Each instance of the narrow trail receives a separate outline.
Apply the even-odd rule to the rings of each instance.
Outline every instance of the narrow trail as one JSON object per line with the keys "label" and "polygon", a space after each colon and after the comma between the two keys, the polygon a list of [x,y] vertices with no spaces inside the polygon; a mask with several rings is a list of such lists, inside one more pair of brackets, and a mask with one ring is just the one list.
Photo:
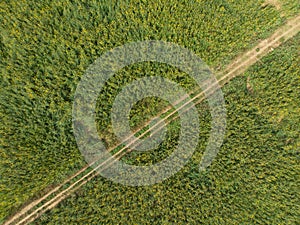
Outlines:
{"label": "narrow trail", "polygon": [[[40,198],[29,204],[3,223],[3,225],[16,224],[28,224],[36,219],[45,212],[52,209],[68,196],[97,175],[96,168],[104,165],[102,164],[91,171],[84,175],[82,174],[91,166],[89,165],[84,167],[72,176],[64,181],[63,183],[51,190]],[[251,66],[274,49],[300,32],[300,15],[299,15],[287,21],[287,23],[278,29],[268,38],[262,41],[251,50],[238,57],[221,73],[216,74],[220,86],[224,85],[235,77],[243,73]],[[121,152],[135,143],[129,143],[119,151],[123,154],[116,153],[117,157],[112,157],[116,160],[126,154],[128,151]],[[201,92],[194,97],[193,100],[197,98],[202,97],[195,103],[197,104],[201,102],[205,99],[203,93],[205,92]],[[172,108],[169,107],[159,114],[163,114]],[[153,127],[141,135],[141,137],[155,127],[154,125]],[[148,125],[148,123],[141,128],[138,129],[139,131]],[[66,184],[71,184],[66,188],[62,190]],[[106,164],[103,169],[107,168],[112,162],[110,164]],[[156,132],[163,127],[161,126],[154,132]],[[185,99],[179,99],[177,102],[183,101]],[[50,200],[46,199],[54,195]],[[212,86],[207,89],[211,89],[214,87]],[[37,209],[33,209],[38,206],[40,206]],[[177,117],[172,119],[176,119]]]}

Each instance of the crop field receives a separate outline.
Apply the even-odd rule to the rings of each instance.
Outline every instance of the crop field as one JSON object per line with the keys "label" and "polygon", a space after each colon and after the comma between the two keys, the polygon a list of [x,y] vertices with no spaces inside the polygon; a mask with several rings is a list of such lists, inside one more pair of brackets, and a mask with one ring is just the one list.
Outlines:
{"label": "crop field", "polygon": [[[300,103],[299,92],[300,67],[299,54],[300,34],[298,36],[276,50],[246,72],[243,76],[236,78],[223,88],[228,112],[228,131],[223,145],[216,160],[211,167],[209,173],[199,174],[198,165],[200,156],[196,154],[187,166],[183,170],[167,181],[150,187],[127,187],[118,185],[99,177],[89,183],[49,213],[43,215],[35,224],[74,224],[78,223],[87,224],[161,224],[198,224],[202,223],[207,224],[236,224],[240,223],[251,224],[259,223],[266,224],[296,224],[299,218],[299,188],[297,184],[299,180],[299,148],[300,144],[299,131],[299,107]],[[207,125],[209,118],[209,113],[204,112],[202,116],[201,125],[204,134],[208,132]],[[248,91],[246,86],[248,76],[253,87],[253,95]],[[198,147],[203,150],[203,145]]]}
{"label": "crop field", "polygon": [[[0,185],[0,224],[36,199],[48,192],[85,166],[86,162],[76,144],[72,126],[72,107],[76,87],[89,65],[109,49],[132,42],[148,40],[160,40],[175,43],[192,51],[204,61],[217,74],[221,74],[232,61],[264,39],[269,37],[275,30],[300,13],[300,3],[293,0],[218,0],[214,1],[194,0],[175,1],[101,0],[44,0],[2,0],[0,4]],[[40,215],[32,224],[298,224],[300,216],[299,202],[300,96],[300,34],[292,38],[258,61],[245,72],[222,87],[227,111],[227,125],[225,138],[218,154],[208,170],[199,172],[199,164],[207,143],[210,130],[211,117],[206,100],[197,105],[201,130],[197,148],[187,165],[173,176],[163,182],[149,186],[131,187],[118,184],[100,176],[96,176],[50,210]],[[153,62],[144,62],[125,67],[107,81],[97,100],[97,127],[100,138],[104,140],[107,147],[114,147],[118,141],[112,130],[109,114],[115,98],[122,88],[140,77],[159,75],[177,83],[188,92],[195,90],[197,84],[187,74],[169,65]],[[155,151],[143,152],[131,152],[123,157],[122,161],[132,165],[152,165],[167,157],[176,148],[180,127],[180,119],[175,119],[168,124],[164,142]],[[153,97],[142,100],[131,109],[130,126],[133,130],[137,129],[163,109],[168,107],[168,102]]]}

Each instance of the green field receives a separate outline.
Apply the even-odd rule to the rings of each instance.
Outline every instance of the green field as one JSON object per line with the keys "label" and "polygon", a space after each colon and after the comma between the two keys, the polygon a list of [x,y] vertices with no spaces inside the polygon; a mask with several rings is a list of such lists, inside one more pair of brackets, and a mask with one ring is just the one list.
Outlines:
{"label": "green field", "polygon": [[[299,210],[299,188],[297,184],[300,169],[299,158],[300,136],[299,138],[300,120],[299,116],[300,94],[299,88],[300,82],[299,53],[300,35],[297,36],[266,57],[259,63],[252,67],[242,76],[233,80],[222,89],[225,95],[228,117],[228,129],[224,143],[216,159],[207,173],[199,174],[198,167],[202,146],[187,166],[180,172],[173,177],[162,183],[149,187],[127,187],[112,183],[100,177],[92,181],[49,213],[42,216],[35,224],[139,224],[267,224],[297,224],[300,215]],[[254,91],[253,95],[246,89],[246,80],[249,76]],[[209,121],[209,113],[202,113],[201,127],[205,128],[205,121]]]}
{"label": "green field", "polygon": [[[223,69],[235,57],[269,35],[286,20],[300,11],[298,2],[291,0],[281,1],[281,10],[271,5],[262,6],[264,1],[245,0],[192,1],[170,1],[162,3],[158,1],[81,1],[28,1],[7,0],[0,2],[0,156],[0,222],[44,190],[60,182],[83,166],[85,162],[76,145],[72,129],[72,106],[75,89],[88,66],[107,50],[133,41],[148,40],[162,40],[176,43],[193,51],[216,71]],[[98,176],[70,198],[35,222],[39,224],[148,224],[167,224],[232,223],[295,224],[299,216],[299,195],[296,184],[299,179],[299,110],[300,88],[299,49],[300,39],[299,35],[254,65],[244,76],[235,79],[223,88],[228,116],[226,138],[218,156],[207,173],[199,174],[198,167],[209,130],[210,116],[205,103],[199,105],[202,133],[198,149],[189,164],[179,173],[165,182],[149,187],[132,188],[118,185]],[[124,69],[111,79],[99,97],[98,114],[98,132],[110,141],[111,135],[105,136],[110,123],[104,115],[110,110],[114,96],[124,85],[139,77],[159,74],[178,82],[185,88],[191,90],[194,84],[185,74],[168,66],[155,63],[141,63]],[[178,133],[176,121],[168,127],[167,141],[157,154],[131,154],[125,160],[133,164],[152,162],[164,157],[175,146],[174,136]],[[139,125],[144,118],[154,114],[156,110],[151,110],[146,114],[137,107],[132,116],[132,127]],[[166,104],[153,99],[142,101],[141,106],[152,108],[157,101],[159,106]],[[249,75],[254,94],[250,94],[246,87],[246,79]]]}

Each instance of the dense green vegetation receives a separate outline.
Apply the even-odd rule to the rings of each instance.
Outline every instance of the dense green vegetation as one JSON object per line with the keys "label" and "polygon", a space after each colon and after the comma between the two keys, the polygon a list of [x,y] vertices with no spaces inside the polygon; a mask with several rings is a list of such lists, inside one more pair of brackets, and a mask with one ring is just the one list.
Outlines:
{"label": "dense green vegetation", "polygon": [[[150,187],[127,187],[112,183],[102,178],[98,177],[85,186],[49,213],[42,216],[35,224],[76,224],[80,223],[87,224],[253,224],[296,224],[300,215],[298,208],[299,194],[297,182],[299,178],[300,165],[299,161],[300,97],[300,82],[299,53],[300,35],[294,38],[273,52],[251,68],[244,75],[233,80],[223,88],[228,112],[228,128],[225,141],[216,159],[207,172],[199,173],[198,164],[205,144],[201,141],[197,152],[186,168],[167,181]],[[210,114],[200,105],[203,111],[201,123],[201,127],[207,132],[207,123]],[[246,87],[248,76],[254,91],[252,95]]]}
{"label": "dense green vegetation", "polygon": [[[218,69],[222,68],[233,58],[259,40],[269,35],[275,28],[284,23],[287,17],[299,12],[299,7],[296,1],[285,1],[281,11],[270,5],[262,7],[263,1],[246,0],[234,1],[170,1],[164,2],[156,1],[103,1],[66,1],[2,0],[0,4],[0,154],[0,222],[36,194],[50,185],[58,183],[83,166],[85,162],[77,148],[72,131],[71,122],[72,98],[79,80],[88,66],[104,52],[114,47],[133,41],[154,39],[174,42],[192,50],[213,68]],[[277,154],[284,138],[289,137],[285,147],[293,159],[297,130],[294,123],[298,116],[287,116],[290,111],[289,106],[277,111],[278,104],[271,106],[264,102],[264,98],[247,96],[243,89],[236,89],[240,84],[244,84],[244,78],[235,79],[238,84],[224,88],[226,95],[238,102],[227,105],[244,124],[236,125],[231,116],[233,127],[229,129],[229,134],[238,138],[225,143],[223,153],[208,175],[199,175],[197,171],[197,162],[204,147],[199,146],[199,152],[194,162],[177,176],[163,184],[141,190],[146,194],[140,196],[141,189],[133,189],[113,184],[100,178],[87,186],[79,195],[84,196],[76,201],[76,196],[66,202],[68,209],[65,213],[69,215],[74,208],[70,207],[74,202],[81,203],[76,216],[71,218],[80,220],[81,210],[95,210],[103,204],[104,210],[98,211],[103,221],[115,219],[124,214],[135,219],[143,219],[141,215],[167,219],[164,213],[174,219],[192,218],[196,216],[213,219],[212,214],[222,207],[221,202],[227,192],[235,191],[234,176],[242,173],[230,172],[235,166],[239,168],[243,166],[243,157],[234,156],[228,149],[233,149],[242,155],[254,148],[256,152],[249,152],[258,160],[260,156],[264,158],[264,152],[258,151],[275,145],[270,157]],[[189,90],[193,85],[183,73],[164,65],[146,63],[123,69],[107,87],[100,98],[106,99],[107,105],[99,104],[99,111],[109,110],[110,102],[108,96],[112,99],[118,88],[135,78],[140,74],[155,74],[162,72],[168,77],[180,83]],[[242,151],[238,152],[244,141],[241,134],[247,135],[248,129],[253,130],[258,129],[262,136],[258,140],[248,139]],[[258,89],[265,80],[259,80],[259,72],[252,71],[258,78],[253,80],[258,93],[273,95],[271,90],[266,93]],[[63,213],[59,207],[58,214],[49,214],[44,220],[58,220]],[[253,111],[243,108],[241,101],[248,104],[249,99],[257,101],[249,108],[254,107]],[[168,143],[172,143],[172,134],[176,133],[176,121],[170,128]],[[208,128],[208,112],[203,111],[202,126]],[[99,115],[99,129],[108,125],[106,120]],[[203,201],[190,202],[194,194],[203,197]],[[278,112],[282,122],[275,126],[276,118],[273,112]],[[179,207],[186,206],[176,218],[174,216]],[[133,117],[133,127],[142,119]],[[249,208],[245,207],[244,213],[236,213],[236,217],[246,214]],[[204,145],[207,132],[204,128],[202,139]],[[278,66],[278,74],[283,72],[285,67]],[[90,209],[83,207],[84,203],[92,205]],[[191,209],[200,208],[199,215]],[[237,115],[238,110],[233,107],[241,107],[241,113]],[[243,92],[245,99],[237,99]],[[98,198],[89,198],[90,194],[95,194]],[[109,204],[111,196],[117,199]],[[268,133],[275,128],[274,135]],[[151,105],[158,100],[152,99]],[[245,116],[249,114],[254,114],[249,118]],[[295,216],[291,211],[290,218]],[[292,78],[286,78],[288,83]],[[81,219],[86,219],[86,213]],[[211,198],[217,199],[216,203]],[[257,120],[257,124],[252,123]]]}

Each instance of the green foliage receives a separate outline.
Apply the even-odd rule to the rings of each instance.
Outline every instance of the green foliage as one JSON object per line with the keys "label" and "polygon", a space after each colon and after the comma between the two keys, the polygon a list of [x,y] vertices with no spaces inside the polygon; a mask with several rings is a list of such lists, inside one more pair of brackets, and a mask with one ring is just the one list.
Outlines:
{"label": "green foliage", "polygon": [[[221,68],[234,57],[271,32],[285,20],[274,7],[261,7],[262,1],[247,0],[233,1],[157,1],[128,1],[46,0],[2,0],[0,4],[0,131],[0,222],[6,217],[47,187],[60,182],[83,166],[85,162],[77,148],[72,132],[71,111],[73,96],[78,83],[88,66],[105,51],[128,42],[153,39],[175,42],[192,50],[213,68]],[[64,213],[60,207],[40,221],[51,219],[55,222],[61,220],[65,214],[72,215],[69,220],[80,222],[110,221],[128,217],[129,222],[149,216],[149,221],[181,221],[199,216],[198,222],[213,220],[212,215],[223,207],[221,203],[223,197],[215,189],[219,178],[218,174],[225,170],[217,165],[210,174],[198,176],[196,171],[190,173],[190,167],[168,182],[151,188],[133,189],[112,184],[99,178],[80,192],[85,198],[74,197],[66,201],[67,209]],[[181,83],[187,89],[193,89],[193,83],[181,72],[163,65],[147,63],[126,68],[109,83],[99,99],[105,99],[106,104],[99,104],[99,130],[101,134],[101,125],[109,126],[100,112],[109,112],[111,101],[120,87],[141,75],[163,72],[167,77]],[[283,117],[281,126],[290,130],[274,131],[277,139],[290,138],[284,148],[293,154],[297,132],[294,122],[298,117],[288,117],[289,107],[279,110]],[[253,143],[249,140],[249,147],[240,147],[239,130],[255,123],[243,114],[240,118],[241,123],[233,131],[239,148],[249,149],[255,144],[255,149],[270,147],[273,139],[266,143],[258,141]],[[204,127],[198,156],[194,156],[199,159],[204,148],[209,126],[209,114],[204,110],[200,124]],[[290,10],[297,11],[296,1],[287,1],[282,11],[290,16]],[[132,119],[132,127],[140,126],[141,114],[135,113]],[[268,112],[260,109],[244,113],[257,113],[264,118],[266,112],[273,113],[275,109],[269,108]],[[197,201],[193,207],[192,193],[204,195],[203,201]],[[254,127],[267,136],[270,128],[261,128],[257,125]],[[269,124],[272,119],[257,119],[260,124]],[[100,213],[101,217],[97,219],[87,216],[94,212]],[[170,128],[170,136],[176,133],[176,122]],[[224,182],[230,190],[240,186],[234,183],[234,187],[229,187],[232,181]],[[171,137],[167,143],[169,149],[173,147]],[[157,158],[148,154],[144,161]],[[229,158],[226,165],[230,167],[233,159]],[[75,203],[80,205],[80,209],[71,207]],[[211,201],[215,194],[217,201]],[[115,193],[115,198],[112,203],[111,198]],[[154,99],[149,105],[156,104]],[[225,147],[222,154],[228,152]],[[192,178],[200,179],[197,183]],[[183,177],[182,184],[178,181]],[[200,108],[205,109],[204,103]],[[221,217],[219,221],[227,219]]]}
{"label": "green foliage", "polygon": [[[243,77],[237,77],[223,88],[228,112],[228,125],[227,134],[223,145],[216,159],[207,171],[199,173],[198,166],[205,144],[205,140],[208,130],[209,112],[203,113],[201,120],[201,126],[205,134],[201,138],[198,150],[188,165],[176,175],[160,184],[149,187],[128,187],[115,184],[101,177],[96,178],[50,212],[42,216],[35,224],[174,224],[296,224],[300,215],[297,204],[299,198],[298,181],[300,168],[299,159],[299,107],[300,103],[299,92],[299,53],[300,35],[276,50],[250,69]],[[250,94],[246,87],[248,75],[255,92]]]}

